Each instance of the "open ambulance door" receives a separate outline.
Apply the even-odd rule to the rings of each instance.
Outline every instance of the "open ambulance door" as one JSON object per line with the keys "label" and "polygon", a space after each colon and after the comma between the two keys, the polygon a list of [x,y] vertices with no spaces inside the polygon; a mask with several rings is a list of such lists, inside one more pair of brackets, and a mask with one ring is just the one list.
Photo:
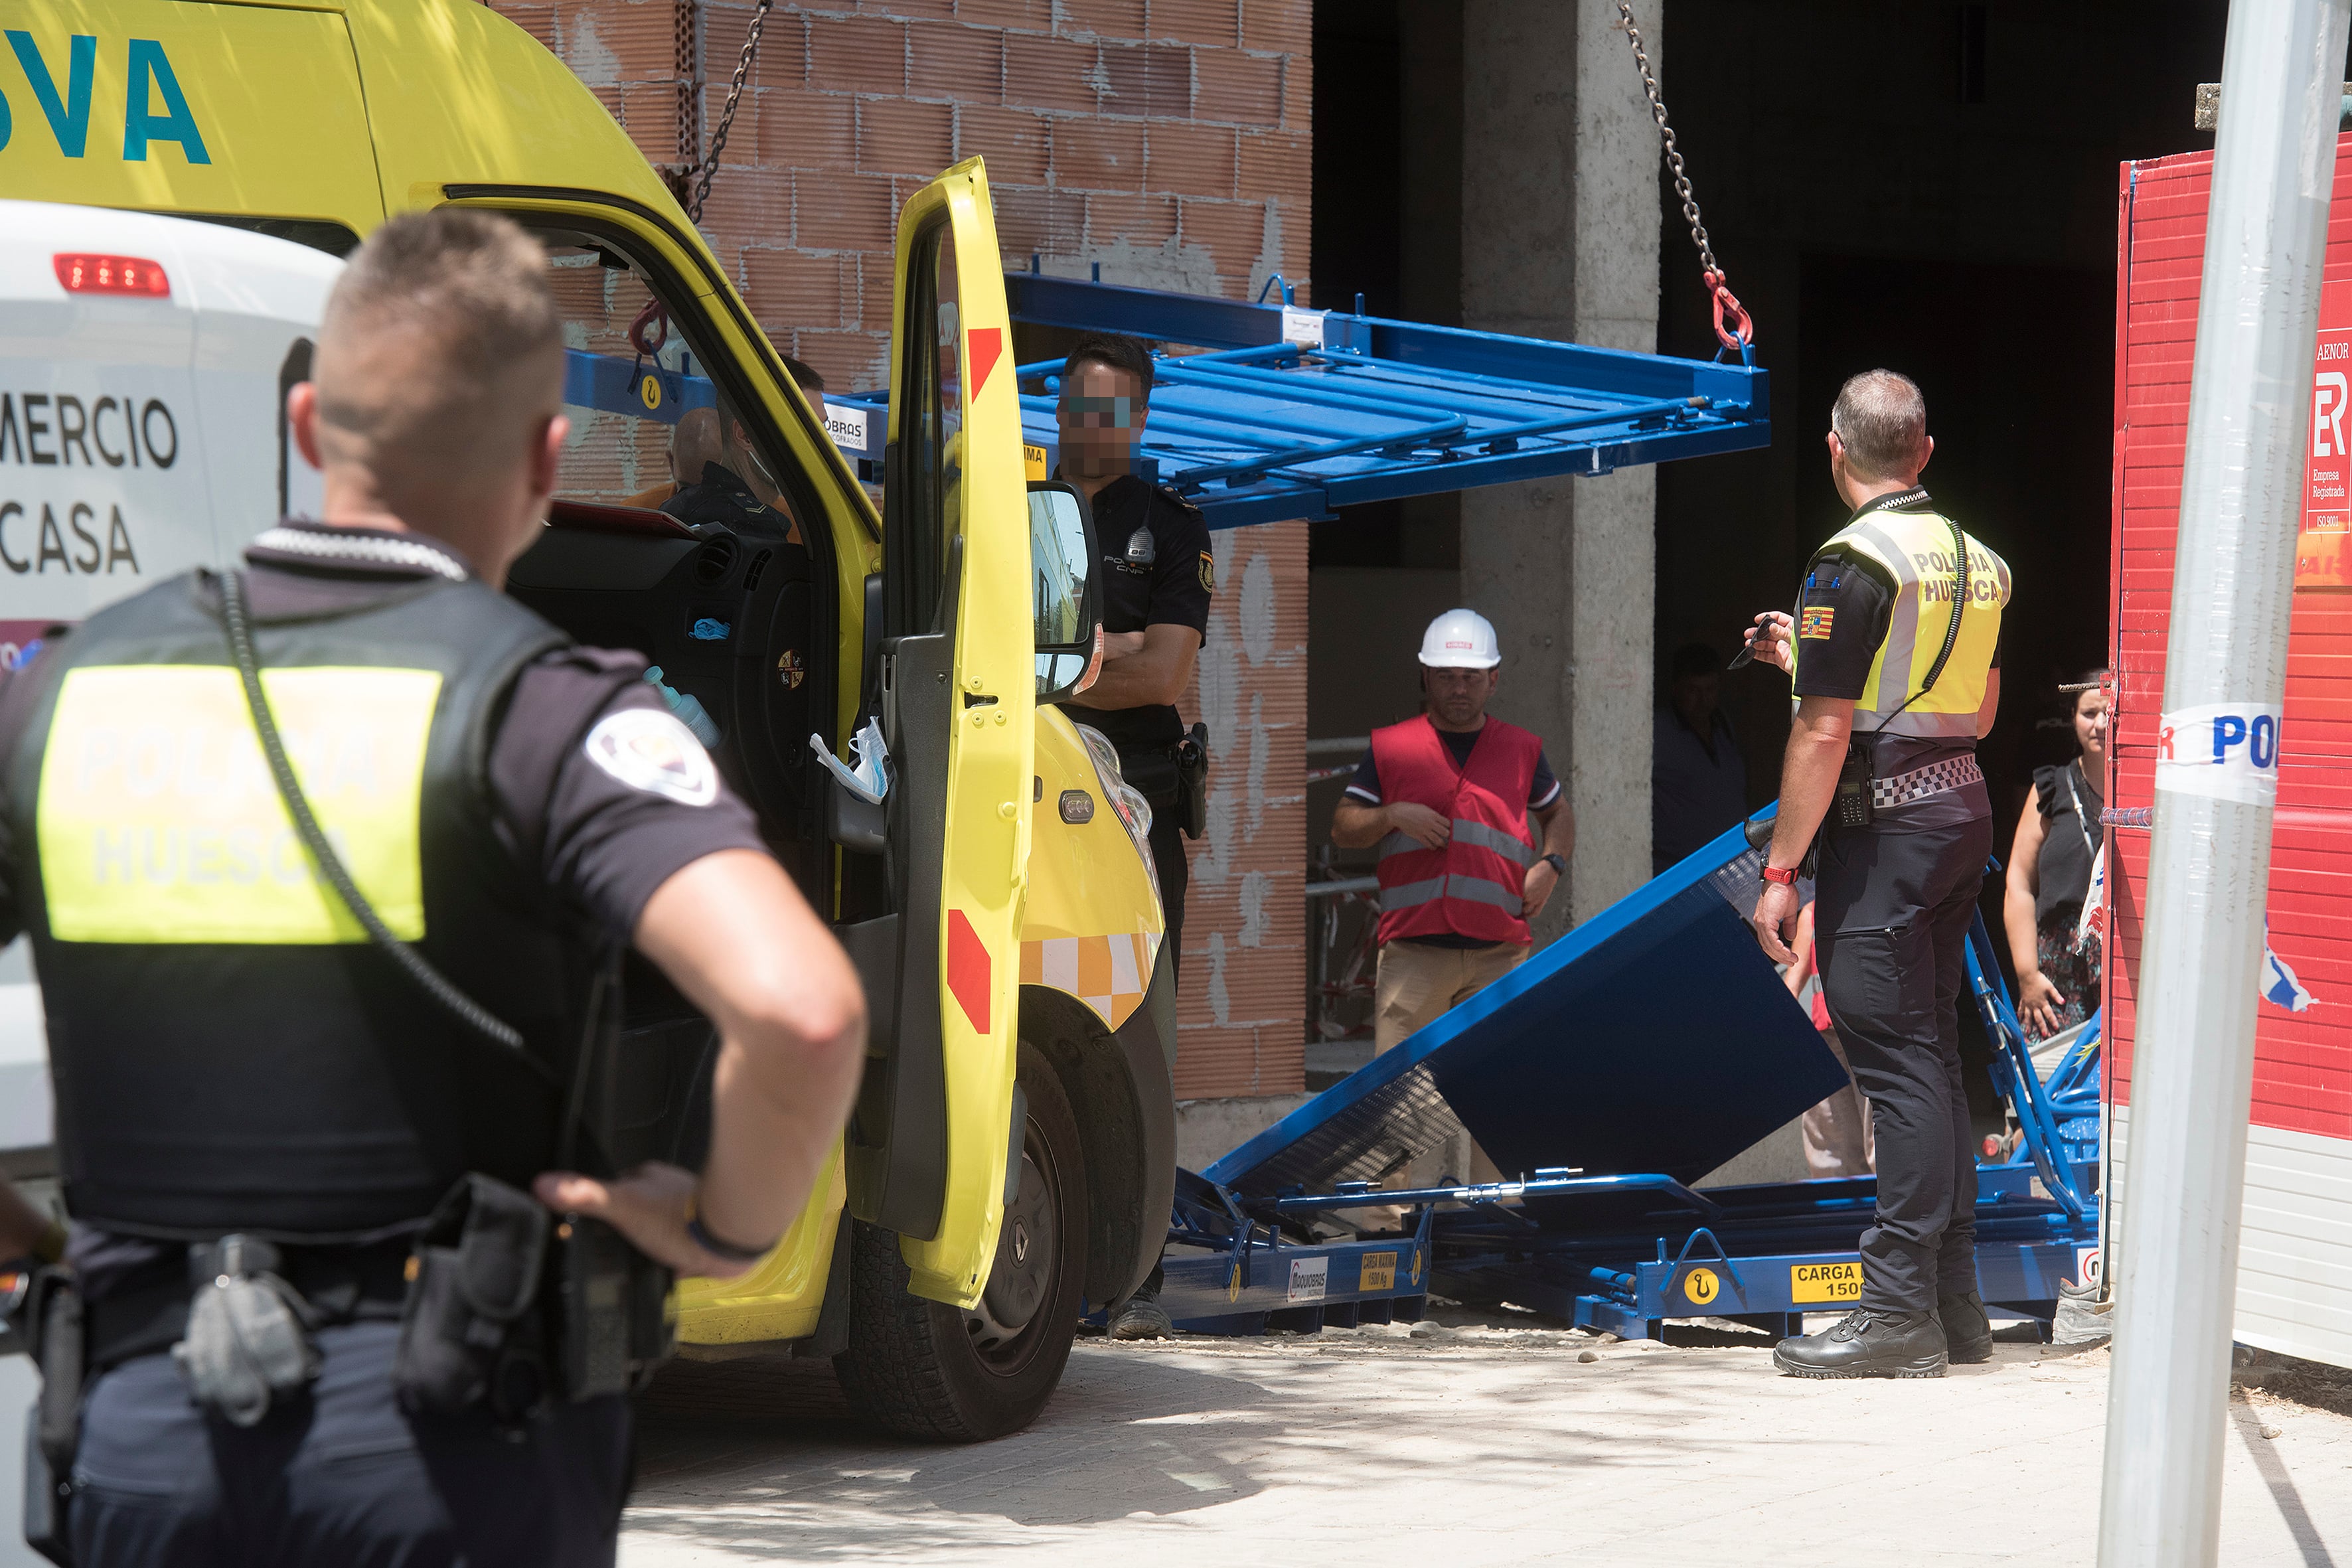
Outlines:
{"label": "open ambulance door", "polygon": [[895,776],[885,800],[891,916],[844,931],[866,976],[875,1025],[866,1076],[845,1142],[850,1205],[856,1216],[897,1234],[915,1294],[967,1309],[978,1303],[998,1241],[1015,1101],[1018,927],[1029,846],[1035,679],[1029,517],[1009,314],[984,169],[976,158],[950,169],[908,200],[898,223],[881,581],[867,593],[867,614],[882,620],[868,698],[880,716]]}

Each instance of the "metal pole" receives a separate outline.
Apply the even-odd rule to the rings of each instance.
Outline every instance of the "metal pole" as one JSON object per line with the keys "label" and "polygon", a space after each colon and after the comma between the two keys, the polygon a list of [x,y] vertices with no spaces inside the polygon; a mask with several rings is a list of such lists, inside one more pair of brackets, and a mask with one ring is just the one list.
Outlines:
{"label": "metal pole", "polygon": [[2192,378],[2164,698],[2154,823],[2129,1128],[2130,1238],[2119,1263],[2098,1559],[2101,1568],[2190,1568],[2216,1561],[2228,1372],[2276,761],[2314,353],[2350,0],[2234,0],[2231,7]]}

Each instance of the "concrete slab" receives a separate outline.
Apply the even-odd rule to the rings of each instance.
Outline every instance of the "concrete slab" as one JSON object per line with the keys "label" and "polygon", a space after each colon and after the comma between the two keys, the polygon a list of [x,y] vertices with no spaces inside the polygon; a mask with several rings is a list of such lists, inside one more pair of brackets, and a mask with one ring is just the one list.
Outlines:
{"label": "concrete slab", "polygon": [[[850,1426],[823,1366],[696,1366],[653,1395],[644,1427],[642,1478],[620,1557],[625,1568],[802,1562],[1253,1563],[1433,1558],[1450,1568],[1544,1563],[1641,1562],[1657,1568],[1722,1568],[1722,1564],[2083,1563],[2095,1552],[2106,1352],[2057,1358],[2032,1345],[2002,1345],[1994,1363],[1933,1382],[1801,1384],[1773,1376],[1762,1338],[1752,1348],[1611,1345],[1561,1331],[1423,1325],[1284,1339],[1078,1345],[1058,1397],[1033,1430],[997,1443],[952,1450],[873,1440]],[[2221,1562],[2235,1568],[2305,1568],[2352,1552],[2352,1418],[2270,1402],[2232,1405]]]}

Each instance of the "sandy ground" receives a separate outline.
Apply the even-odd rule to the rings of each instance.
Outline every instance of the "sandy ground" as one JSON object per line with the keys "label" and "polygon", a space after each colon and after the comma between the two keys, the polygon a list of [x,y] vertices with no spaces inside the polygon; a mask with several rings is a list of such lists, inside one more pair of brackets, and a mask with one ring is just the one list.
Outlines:
{"label": "sandy ground", "polygon": [[[1186,1339],[1132,1346],[1082,1340],[1055,1401],[1029,1432],[971,1448],[926,1447],[868,1436],[850,1422],[824,1367],[751,1363],[679,1367],[647,1399],[641,1480],[621,1552],[625,1568],[762,1562],[1037,1563],[1244,1564],[1427,1556],[1444,1568],[1542,1563],[1679,1564],[2087,1563],[2094,1558],[2107,1356],[2003,1343],[1994,1362],[1937,1381],[1801,1383],[1773,1375],[1765,1338],[1684,1329],[1676,1345],[1622,1343],[1454,1311],[1451,1321],[1255,1340]],[[2304,1568],[2352,1561],[2352,1416],[2294,1399],[2278,1377],[2231,1403],[2221,1562]]]}

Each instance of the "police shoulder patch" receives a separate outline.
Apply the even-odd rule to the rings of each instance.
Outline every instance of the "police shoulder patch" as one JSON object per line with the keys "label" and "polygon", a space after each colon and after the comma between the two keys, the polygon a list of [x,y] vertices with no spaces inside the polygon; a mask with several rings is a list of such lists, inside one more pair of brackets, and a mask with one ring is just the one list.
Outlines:
{"label": "police shoulder patch", "polygon": [[1801,609],[1799,637],[1807,639],[1824,640],[1831,637],[1834,616],[1834,607],[1828,605],[1805,605]]}
{"label": "police shoulder patch", "polygon": [[598,768],[625,785],[688,805],[707,807],[719,798],[719,776],[709,754],[683,722],[667,711],[633,708],[609,713],[592,728],[583,746],[586,755]]}
{"label": "police shoulder patch", "polygon": [[1209,552],[1200,552],[1199,556],[1199,579],[1203,591],[1213,594],[1215,586],[1215,568],[1213,555]]}

